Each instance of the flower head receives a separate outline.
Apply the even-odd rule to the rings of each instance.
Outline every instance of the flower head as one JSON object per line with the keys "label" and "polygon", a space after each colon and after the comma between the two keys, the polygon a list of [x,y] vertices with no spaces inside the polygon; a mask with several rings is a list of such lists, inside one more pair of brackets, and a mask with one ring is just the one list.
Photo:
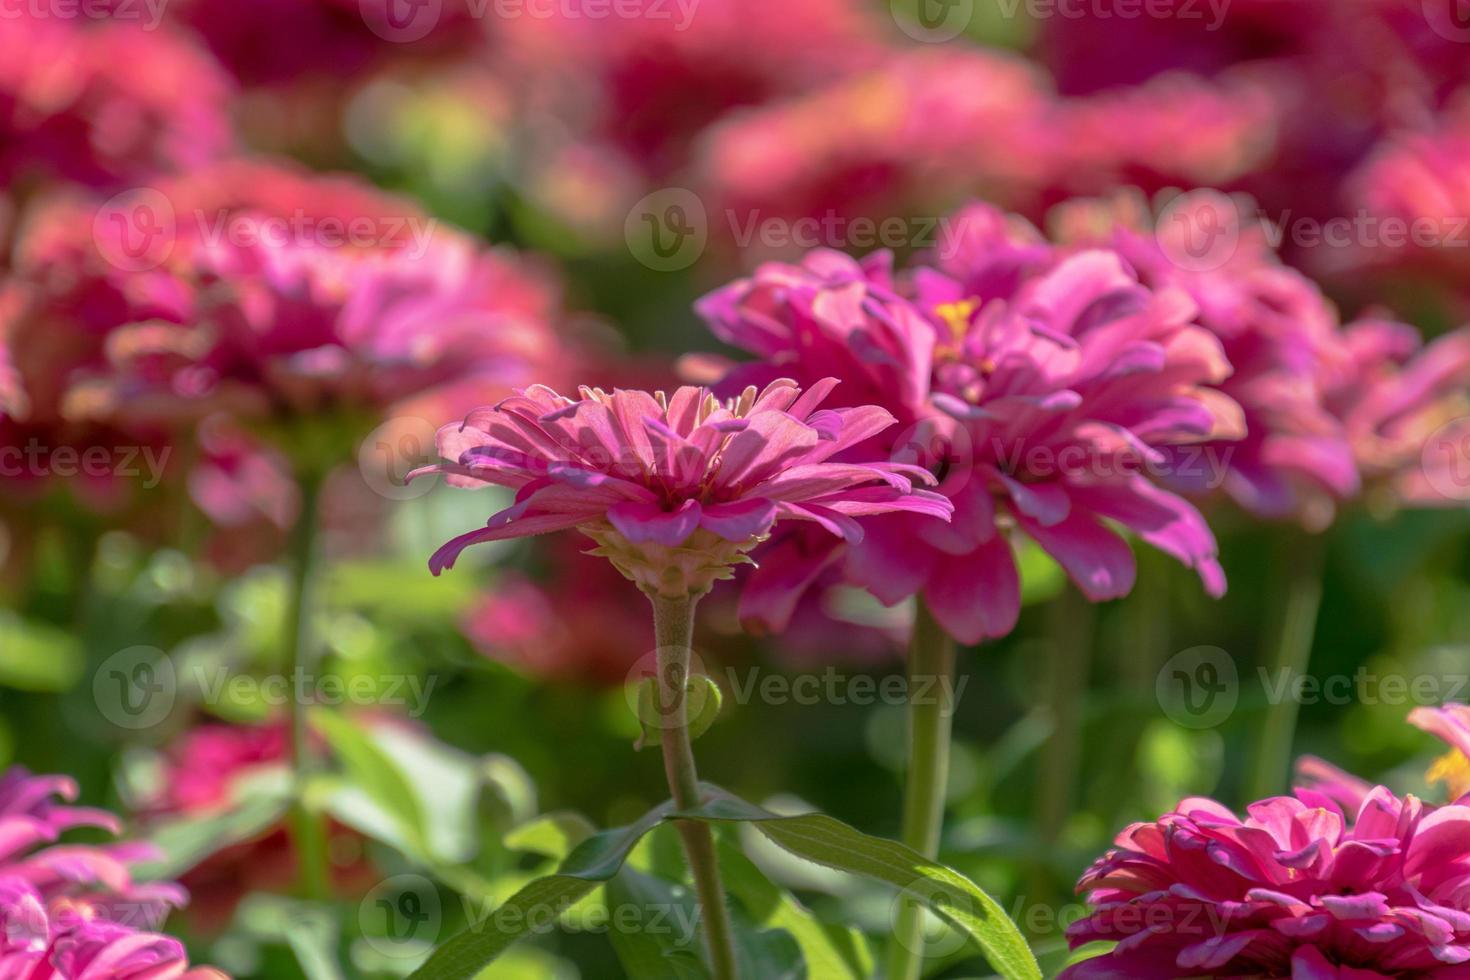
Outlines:
{"label": "flower head", "polygon": [[166,883],[141,884],[133,880],[130,865],[154,856],[151,848],[135,844],[97,845],[56,844],[62,833],[83,826],[117,832],[120,825],[110,813],[56,802],[74,798],[78,790],[73,780],[58,776],[35,776],[17,767],[0,776],[0,975],[40,980],[124,980],[141,976],[197,980],[222,976],[213,970],[190,970],[183,946],[174,939],[135,927],[160,922],[170,906],[183,904],[183,890]]}
{"label": "flower head", "polygon": [[1061,975],[1068,980],[1103,978],[1245,977],[1378,978],[1459,976],[1470,956],[1470,806],[1429,807],[1413,797],[1400,798],[1377,786],[1348,814],[1326,795],[1309,790],[1252,804],[1243,820],[1212,799],[1187,799],[1157,821],[1135,824],[1118,835],[1114,848],[1095,863],[1078,884],[1095,911],[1067,930],[1073,947],[1104,939],[1118,943],[1111,951],[1071,966]]}
{"label": "flower head", "polygon": [[[1315,528],[1329,523],[1337,503],[1356,495],[1360,479],[1344,426],[1325,403],[1324,376],[1331,365],[1344,359],[1337,313],[1313,282],[1279,262],[1263,227],[1244,219],[1248,204],[1210,190],[1176,196],[1155,219],[1141,200],[1121,195],[1108,202],[1080,201],[1059,208],[1052,214],[1064,237],[1077,243],[1102,243],[1117,250],[1150,286],[1185,290],[1200,307],[1199,322],[1218,338],[1234,371],[1217,386],[1242,407],[1245,436],[1228,444],[1205,447],[1229,461],[1216,484],[1178,474],[1176,487],[1199,495],[1219,488],[1253,515],[1275,519],[1294,517]],[[1201,252],[1195,235],[1210,246]]]}
{"label": "flower head", "polygon": [[1418,331],[1406,324],[1370,317],[1346,327],[1341,344],[1344,354],[1325,372],[1324,397],[1327,407],[1340,419],[1371,504],[1386,500],[1388,505],[1438,506],[1462,503],[1470,493],[1470,485],[1463,471],[1466,447],[1470,441],[1470,329],[1462,328],[1424,345]]}
{"label": "flower head", "polygon": [[114,21],[92,26],[85,17],[32,16],[24,6],[0,19],[0,46],[7,54],[0,62],[0,185],[22,177],[56,177],[95,186],[119,186],[150,181],[158,175],[198,166],[227,152],[233,142],[228,102],[232,89],[217,64],[178,33]]}
{"label": "flower head", "polygon": [[912,485],[930,480],[928,472],[903,464],[833,462],[833,458],[891,426],[895,418],[882,407],[819,408],[837,382],[826,378],[805,391],[784,379],[722,403],[707,389],[683,386],[671,394],[583,388],[575,401],[538,385],[439,430],[439,453],[448,463],[433,467],[459,486],[499,485],[516,491],[516,504],[491,517],[486,527],[452,539],[433,556],[429,565],[437,575],[471,544],[577,528],[598,543],[597,551],[646,592],[674,597],[704,594],[768,534],[778,519],[803,520],[848,541],[862,540],[863,530],[854,517],[899,511],[921,512],[941,521],[951,512],[948,500]]}
{"label": "flower head", "polygon": [[1213,537],[1193,506],[1152,482],[1148,469],[1163,464],[1163,449],[1224,436],[1238,429],[1237,406],[1204,386],[1219,383],[1231,370],[1216,339],[1193,322],[1196,305],[1179,289],[1150,290],[1113,251],[1068,252],[1046,243],[1035,230],[986,206],[963,211],[930,262],[892,282],[886,255],[859,261],[828,251],[812,252],[799,267],[772,264],[706,299],[699,308],[721,338],[758,355],[767,365],[735,368],[735,378],[765,369],[809,379],[833,371],[911,425],[897,437],[855,444],[843,460],[918,459],[931,467],[956,511],[949,524],[915,513],[870,517],[861,542],[849,542],[844,552],[788,533],[772,545],[783,557],[750,579],[746,618],[780,629],[798,593],[841,559],[848,577],[890,604],[920,593],[949,633],[968,643],[1010,632],[1019,611],[1019,582],[1007,535],[1016,530],[1034,539],[1060,562],[1089,598],[1100,601],[1125,595],[1133,584],[1134,562],[1129,545],[1103,522],[1115,521],[1199,571],[1212,593],[1224,590]]}
{"label": "flower head", "polygon": [[127,228],[105,223],[94,231],[87,202],[61,201],[37,214],[20,248],[15,279],[26,300],[7,336],[22,383],[31,389],[32,414],[45,410],[68,422],[82,421],[177,426],[219,411],[273,425],[299,425],[322,417],[373,419],[411,399],[444,397],[457,413],[526,382],[533,364],[543,376],[563,351],[549,322],[556,312],[556,291],[535,268],[507,251],[482,249],[471,237],[438,225],[411,205],[348,180],[304,177],[291,169],[235,162],[215,169],[210,180],[197,175],[162,184],[158,192],[179,218],[164,227],[156,263],[134,268],[123,261]]}

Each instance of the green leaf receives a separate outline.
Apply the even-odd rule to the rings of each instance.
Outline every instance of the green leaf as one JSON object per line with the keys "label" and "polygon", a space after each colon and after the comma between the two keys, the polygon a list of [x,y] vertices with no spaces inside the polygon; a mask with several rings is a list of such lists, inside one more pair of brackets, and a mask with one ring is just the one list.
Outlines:
{"label": "green leaf", "polygon": [[874,964],[868,955],[861,936],[854,931],[821,923],[789,894],[768,880],[734,843],[722,836],[717,847],[723,885],[757,925],[786,931],[794,939],[806,964],[808,980],[865,980],[873,974]]}
{"label": "green leaf", "polygon": [[72,688],[81,676],[85,664],[81,641],[68,633],[47,625],[23,619],[11,613],[2,613],[0,617],[0,685],[27,691],[49,693],[66,691]]}
{"label": "green leaf", "polygon": [[547,814],[513,828],[503,839],[507,849],[538,854],[558,860],[564,860],[575,847],[596,833],[596,828],[587,818],[573,811],[560,811]]}
{"label": "green leaf", "polygon": [[950,922],[980,946],[993,968],[1008,980],[1041,980],[1040,968],[1021,934],[996,901],[968,879],[952,869],[925,858],[900,843],[868,836],[829,816],[815,813],[785,818],[728,795],[715,787],[705,787],[712,800],[694,811],[676,812],[672,817],[720,822],[750,822],[781,848],[817,864],[883,881],[900,889]]}
{"label": "green leaf", "polygon": [[412,976],[410,980],[467,980],[535,928],[542,927],[563,910],[618,873],[636,843],[673,809],[667,802],[627,827],[606,831],[588,839],[574,849],[555,874],[531,882],[480,921],[472,922],[468,928],[442,944]]}
{"label": "green leaf", "polygon": [[629,977],[668,977],[672,980],[708,980],[709,974],[699,956],[699,940],[694,900],[689,888],[625,867],[605,886],[609,919],[608,938]]}
{"label": "green leaf", "polygon": [[284,770],[273,769],[254,778],[242,781],[233,804],[227,809],[217,814],[174,821],[158,826],[149,840],[161,853],[158,860],[135,866],[135,875],[146,880],[174,879],[221,849],[249,840],[278,824],[285,814],[291,799],[290,782]]}
{"label": "green leaf", "polygon": [[[530,931],[552,923],[561,912],[618,873],[640,838],[666,819],[692,819],[718,823],[749,822],[783,849],[816,864],[889,883],[936,912],[980,946],[993,968],[1007,980],[1041,980],[1040,968],[1022,936],[998,904],[979,887],[954,870],[927,859],[899,843],[871,837],[821,813],[783,817],[733,797],[716,787],[703,787],[711,801],[693,811],[675,811],[669,802],[655,808],[633,825],[592,836],[573,851],[555,874],[532,881],[490,914],[441,946],[409,980],[467,980]],[[767,955],[779,958],[782,930],[770,930]]]}
{"label": "green leaf", "polygon": [[334,753],[343,765],[352,784],[394,819],[407,844],[421,856],[430,856],[429,838],[421,809],[412,785],[389,754],[379,747],[366,732],[349,718],[337,712],[321,710],[311,716],[311,725],[326,738]]}

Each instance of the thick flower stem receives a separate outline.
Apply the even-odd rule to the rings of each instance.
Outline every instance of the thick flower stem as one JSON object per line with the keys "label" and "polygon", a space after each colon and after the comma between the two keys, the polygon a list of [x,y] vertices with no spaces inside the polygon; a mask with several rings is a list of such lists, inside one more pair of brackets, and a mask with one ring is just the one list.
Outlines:
{"label": "thick flower stem", "polygon": [[291,689],[296,693],[290,700],[290,729],[296,801],[291,818],[301,890],[306,897],[317,900],[327,899],[330,893],[325,830],[323,819],[306,804],[304,795],[317,765],[309,732],[308,709],[301,692],[311,687],[310,680],[315,669],[316,651],[312,620],[314,598],[319,510],[319,479],[303,478],[300,482],[302,489],[301,512],[293,532],[291,589],[288,598],[284,640],[291,653]]}
{"label": "thick flower stem", "polygon": [[1322,595],[1323,543],[1318,537],[1299,534],[1282,535],[1286,583],[1270,687],[1282,691],[1283,695],[1268,705],[1248,789],[1248,799],[1261,799],[1286,793],[1290,777],[1290,757],[1299,704],[1290,694],[1297,679],[1307,673]]}
{"label": "thick flower stem", "polygon": [[[675,804],[681,810],[697,808],[701,804],[696,767],[688,724],[685,682],[689,675],[692,644],[694,611],[699,597],[692,595],[676,599],[650,594],[654,617],[661,716],[660,734],[666,778]],[[737,974],[733,930],[721,883],[713,834],[707,824],[694,821],[677,821],[698,897],[713,980],[735,980]]]}
{"label": "thick flower stem", "polygon": [[[902,841],[927,858],[938,856],[948,778],[955,665],[955,644],[920,599],[908,659],[909,689],[910,693],[908,755],[902,827]],[[889,949],[887,980],[913,980],[920,975],[923,956],[924,911],[921,905],[905,897],[900,897],[893,939]]]}

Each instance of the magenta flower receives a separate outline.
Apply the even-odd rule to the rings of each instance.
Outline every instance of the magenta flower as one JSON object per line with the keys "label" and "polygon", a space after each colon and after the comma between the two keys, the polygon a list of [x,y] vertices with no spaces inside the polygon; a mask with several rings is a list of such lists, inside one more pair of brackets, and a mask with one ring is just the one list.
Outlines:
{"label": "magenta flower", "polygon": [[[1044,76],[1023,59],[986,50],[946,50],[896,54],[872,69],[720,122],[702,144],[699,161],[700,181],[716,197],[716,210],[730,212],[729,230],[737,236],[775,217],[807,221],[826,245],[859,244],[864,228],[851,219],[905,213],[919,202],[954,197],[984,186],[987,199],[1011,200],[1035,189],[1049,169],[1049,135],[1040,124],[1053,98]],[[740,244],[744,253],[776,250],[772,244],[756,238]],[[826,231],[811,221],[841,220]]]}
{"label": "magenta flower", "polygon": [[150,847],[135,844],[91,845],[56,844],[61,834],[81,826],[117,832],[121,826],[110,813],[56,803],[76,797],[77,785],[66,777],[34,776],[17,767],[0,776],[0,976],[42,980],[129,980],[144,976],[161,980],[220,978],[217,970],[190,969],[182,943],[137,927],[157,925],[171,906],[183,904],[183,889],[166,883],[140,884],[133,880],[129,865],[155,857]]}
{"label": "magenta flower", "polygon": [[444,397],[457,413],[546,373],[569,358],[549,323],[557,311],[557,292],[537,268],[505,250],[484,250],[469,236],[438,224],[410,205],[349,180],[303,177],[290,169],[236,163],[161,186],[175,216],[161,242],[157,267],[131,268],[118,260],[127,255],[125,222],[94,227],[88,206],[62,202],[38,214],[21,247],[16,279],[32,302],[8,335],[22,380],[49,395],[41,401],[66,421],[101,420],[172,425],[219,410],[284,424],[330,414],[369,422],[408,399]]}
{"label": "magenta flower", "polygon": [[895,287],[882,253],[861,263],[833,252],[812,252],[800,267],[771,264],[702,300],[698,309],[722,340],[757,354],[765,363],[734,369],[742,382],[769,370],[805,379],[831,371],[911,425],[895,440],[870,440],[843,458],[858,462],[917,456],[933,467],[956,511],[949,525],[912,512],[865,520],[865,537],[841,550],[786,534],[746,588],[746,619],[781,629],[799,593],[841,559],[847,576],[889,604],[920,593],[945,629],[965,643],[1009,633],[1019,612],[1019,580],[1007,536],[1015,531],[1031,537],[1056,558],[1088,597],[1099,602],[1131,591],[1135,568],[1131,549],[1105,522],[1117,522],[1198,571],[1213,594],[1225,588],[1213,536],[1194,507],[1152,481],[1149,468],[1162,466],[1165,448],[1224,436],[1238,430],[1238,406],[1203,386],[1219,383],[1231,370],[1215,337],[1193,323],[1196,306],[1179,290],[1152,291],[1142,285],[1116,254],[1098,250],[1069,255],[1045,243],[1032,228],[980,206],[960,215],[934,266],[914,269]]}
{"label": "magenta flower", "polygon": [[449,474],[452,484],[470,487],[492,484],[516,490],[516,504],[492,516],[485,527],[450,540],[429,561],[435,574],[452,565],[462,550],[472,544],[577,528],[600,544],[596,550],[647,593],[675,598],[706,593],[783,519],[808,522],[846,541],[860,541],[864,532],[855,517],[902,511],[926,514],[941,522],[950,515],[950,503],[939,495],[914,488],[914,481],[931,482],[928,472],[898,463],[836,463],[833,458],[893,425],[895,417],[879,406],[824,410],[819,407],[838,382],[826,378],[805,391],[783,379],[759,391],[753,385],[732,401],[720,402],[706,389],[685,386],[670,394],[583,388],[578,401],[538,385],[439,430],[439,452],[449,462],[428,469]]}
{"label": "magenta flower", "polygon": [[1419,332],[1406,324],[1369,318],[1348,326],[1342,337],[1343,356],[1328,367],[1324,384],[1326,406],[1340,419],[1369,496],[1368,503],[1386,510],[1398,505],[1439,506],[1461,503],[1470,496],[1465,446],[1470,445],[1470,328],[1462,328],[1423,346]]}
{"label": "magenta flower", "polygon": [[[704,0],[687,15],[651,0],[633,0],[636,16],[589,18],[566,6],[556,7],[551,16],[502,19],[503,48],[516,70],[542,97],[537,104],[557,120],[556,128],[570,128],[578,141],[610,150],[647,177],[662,178],[687,166],[694,145],[710,125],[738,108],[760,105],[801,92],[871,65],[882,52],[883,22],[864,8],[839,0],[817,0],[795,5],[776,0]],[[554,76],[554,84],[534,84]]]}
{"label": "magenta flower", "polygon": [[1276,87],[1246,75],[1207,79],[1192,75],[1168,73],[1135,86],[1121,87],[1082,97],[1058,100],[1045,126],[1053,138],[1051,177],[1059,194],[1100,193],[1119,186],[1136,185],[1151,191],[1173,186],[1212,186],[1234,182],[1267,164],[1277,147],[1285,110]]}
{"label": "magenta flower", "polygon": [[234,142],[228,114],[232,88],[217,64],[178,33],[119,22],[92,25],[83,17],[31,16],[23,5],[0,19],[0,46],[7,54],[0,62],[0,185],[22,178],[62,179],[98,186],[126,186],[150,181],[157,175],[199,166],[227,152]]}
{"label": "magenta flower", "polygon": [[1324,402],[1324,371],[1344,357],[1337,313],[1310,280],[1279,262],[1262,225],[1247,220],[1251,202],[1201,190],[1173,199],[1156,221],[1142,201],[1122,195],[1106,203],[1087,201],[1069,204],[1053,213],[1068,240],[1114,247],[1151,287],[1184,289],[1200,307],[1199,322],[1218,337],[1234,370],[1218,387],[1242,407],[1246,432],[1240,440],[1204,447],[1227,464],[1220,473],[1175,474],[1175,488],[1200,494],[1222,488],[1236,503],[1257,516],[1276,519],[1293,517],[1316,529],[1331,522],[1337,503],[1355,497],[1361,485],[1352,447],[1341,421]]}
{"label": "magenta flower", "polygon": [[1118,943],[1110,952],[1072,965],[1061,976],[1067,980],[1171,980],[1176,977],[1378,980],[1391,977],[1462,978],[1470,972],[1470,806],[1430,807],[1410,796],[1399,800],[1385,787],[1375,787],[1350,817],[1328,796],[1309,790],[1252,804],[1244,821],[1212,799],[1186,799],[1158,821],[1135,824],[1121,833],[1110,850],[1078,882],[1094,912],[1067,930],[1073,948],[1101,939]]}

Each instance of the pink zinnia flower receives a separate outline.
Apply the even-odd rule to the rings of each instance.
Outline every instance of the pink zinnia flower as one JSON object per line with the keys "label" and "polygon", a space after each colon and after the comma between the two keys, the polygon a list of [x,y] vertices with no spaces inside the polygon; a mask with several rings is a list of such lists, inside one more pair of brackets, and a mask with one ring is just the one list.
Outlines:
{"label": "pink zinnia flower", "polygon": [[[164,749],[158,791],[141,802],[142,817],[151,824],[204,819],[220,814],[238,802],[243,780],[277,771],[285,775],[290,766],[290,734],[284,722],[250,725],[205,723],[191,729]],[[214,852],[180,877],[192,896],[187,919],[193,927],[211,933],[222,931],[230,922],[241,900],[253,892],[286,892],[298,879],[297,855],[285,821],[263,829],[253,837]],[[327,827],[331,850],[330,882],[340,896],[361,895],[376,881],[377,873],[364,854],[362,835],[331,820]]]}
{"label": "pink zinnia flower", "polygon": [[1057,196],[1080,193],[1102,193],[1121,185],[1138,185],[1150,191],[1172,186],[1213,186],[1235,181],[1270,162],[1285,123],[1280,99],[1271,86],[1248,76],[1205,79],[1186,74],[1165,74],[1137,86],[1111,89],[1089,96],[1059,100],[1044,126],[1053,138],[1051,176]]}
{"label": "pink zinnia flower", "polygon": [[88,203],[62,202],[39,213],[20,250],[16,278],[32,302],[9,337],[22,377],[56,394],[51,401],[66,419],[169,423],[219,410],[284,423],[330,413],[368,423],[411,398],[446,397],[460,411],[551,371],[567,356],[548,319],[555,314],[556,291],[537,267],[505,250],[484,249],[468,235],[439,225],[408,204],[352,181],[303,178],[293,170],[239,163],[212,172],[226,187],[191,177],[160,186],[176,217],[157,268],[128,269],[118,264],[129,229],[109,222],[94,230]]}
{"label": "pink zinnia flower", "polygon": [[[509,18],[500,23],[502,51],[540,97],[534,104],[589,143],[601,145],[623,157],[647,177],[662,178],[686,167],[694,142],[709,125],[731,111],[799,93],[872,64],[881,53],[882,21],[867,10],[842,0],[813,0],[795,5],[778,0],[702,0],[696,7],[635,0],[633,15],[608,18],[582,17],[574,7],[557,7],[554,16]],[[534,84],[550,77],[555,84]]]}
{"label": "pink zinnia flower", "polygon": [[57,803],[77,796],[76,783],[63,776],[35,776],[17,767],[0,776],[0,975],[35,980],[122,980],[144,976],[161,980],[220,978],[218,971],[189,968],[183,945],[174,939],[135,927],[160,922],[170,906],[183,904],[184,890],[167,883],[139,884],[133,880],[130,865],[156,857],[151,847],[136,844],[82,845],[55,843],[63,833],[81,826],[117,832],[121,824],[108,812]]}
{"label": "pink zinnia flower", "polygon": [[[820,234],[832,248],[867,233],[850,219],[921,211],[984,186],[987,199],[1021,198],[1038,188],[1051,163],[1043,155],[1043,130],[1038,120],[1048,111],[1052,96],[1044,77],[1023,59],[981,49],[897,54],[874,69],[725,120],[713,126],[701,145],[699,182],[708,188],[718,204],[711,210],[729,214],[728,230],[738,238],[773,218],[843,221]],[[763,244],[757,236],[741,248],[759,252]]]}
{"label": "pink zinnia flower", "polygon": [[1381,980],[1392,977],[1459,978],[1470,969],[1470,806],[1429,807],[1413,797],[1397,798],[1385,787],[1375,787],[1349,816],[1328,796],[1309,790],[1252,804],[1244,821],[1212,799],[1191,798],[1157,821],[1129,826],[1078,883],[1095,911],[1067,930],[1073,947],[1100,940],[1118,943],[1111,951],[1069,967],[1062,975],[1067,980],[1169,980],[1179,977]]}
{"label": "pink zinnia flower", "polygon": [[792,381],[778,380],[760,391],[750,386],[737,398],[722,403],[707,389],[683,386],[671,394],[583,388],[577,401],[538,385],[439,431],[439,452],[449,463],[428,469],[449,474],[450,483],[470,487],[492,484],[516,490],[517,503],[491,517],[486,527],[451,539],[429,561],[435,574],[450,566],[468,545],[577,527],[600,545],[597,551],[650,595],[703,595],[770,532],[777,520],[805,521],[848,541],[862,540],[858,516],[903,511],[927,514],[942,523],[952,509],[946,499],[912,485],[932,478],[917,467],[886,463],[844,464],[832,459],[894,424],[894,416],[879,406],[821,410],[820,406],[838,382],[825,378],[804,392]]}
{"label": "pink zinnia flower", "polygon": [[1370,317],[1348,326],[1341,341],[1345,356],[1328,366],[1324,383],[1326,405],[1341,421],[1369,496],[1368,504],[1387,510],[1399,505],[1438,506],[1459,504],[1470,497],[1470,478],[1464,471],[1467,461],[1464,447],[1470,444],[1470,328],[1462,328],[1423,346],[1419,332],[1409,325]]}
{"label": "pink zinnia flower", "polygon": [[1336,503],[1357,495],[1360,477],[1344,426],[1324,402],[1324,370],[1344,358],[1337,312],[1309,279],[1279,262],[1262,224],[1248,219],[1254,208],[1249,199],[1228,197],[1213,191],[1196,191],[1172,199],[1155,219],[1142,199],[1122,194],[1107,202],[1081,201],[1057,208],[1051,216],[1069,242],[1104,244],[1117,250],[1152,288],[1174,287],[1186,291],[1200,307],[1199,322],[1218,337],[1234,370],[1218,387],[1242,407],[1246,432],[1241,440],[1204,447],[1223,471],[1175,475],[1176,488],[1202,493],[1221,488],[1246,510],[1265,518],[1296,518],[1317,529],[1331,521]]}
{"label": "pink zinnia flower", "polygon": [[[550,566],[548,578],[539,581],[513,572],[501,573],[461,619],[461,630],[480,652],[532,677],[600,686],[624,685],[632,667],[656,645],[646,611],[626,601],[622,577],[609,562],[584,553],[573,537],[551,545],[543,556]],[[559,613],[559,605],[579,610],[575,617]]]}
{"label": "pink zinnia flower", "polygon": [[483,23],[473,20],[474,5],[463,0],[448,0],[398,7],[390,0],[259,0],[248,9],[224,0],[181,0],[170,4],[169,15],[198,33],[214,53],[245,85],[305,86],[313,80],[341,84],[391,62],[415,59],[422,61],[477,49],[485,44]]}
{"label": "pink zinnia flower", "polygon": [[150,181],[157,175],[199,166],[226,153],[234,141],[228,116],[231,87],[220,68],[179,33],[120,22],[93,24],[83,17],[29,16],[24,5],[0,19],[0,138],[0,185],[24,178],[68,180],[98,186],[126,186]]}
{"label": "pink zinnia flower", "polygon": [[[967,211],[938,251],[939,267],[918,268],[895,284],[884,252],[860,262],[835,252],[815,251],[799,266],[771,264],[702,300],[698,308],[720,338],[764,359],[734,370],[741,383],[774,372],[804,378],[831,372],[864,396],[873,395],[910,427],[894,442],[872,439],[843,458],[859,461],[918,456],[933,466],[956,510],[949,525],[913,513],[867,519],[864,540],[845,549],[845,573],[889,605],[921,593],[940,623],[964,643],[1002,635],[1013,629],[1019,610],[1019,582],[1007,535],[1024,532],[1055,557],[1089,598],[1098,601],[1126,595],[1136,571],[1130,547],[1104,522],[1115,521],[1199,571],[1212,594],[1225,588],[1212,534],[1192,505],[1154,484],[1146,470],[1164,462],[1163,448],[1222,436],[1238,428],[1237,405],[1202,386],[1219,383],[1231,370],[1215,337],[1193,323],[1196,305],[1179,290],[1149,291],[1114,253],[1100,250],[1067,255],[1020,221],[979,206]],[[844,556],[844,551],[786,533],[746,589],[747,619],[781,629],[798,593]]]}

